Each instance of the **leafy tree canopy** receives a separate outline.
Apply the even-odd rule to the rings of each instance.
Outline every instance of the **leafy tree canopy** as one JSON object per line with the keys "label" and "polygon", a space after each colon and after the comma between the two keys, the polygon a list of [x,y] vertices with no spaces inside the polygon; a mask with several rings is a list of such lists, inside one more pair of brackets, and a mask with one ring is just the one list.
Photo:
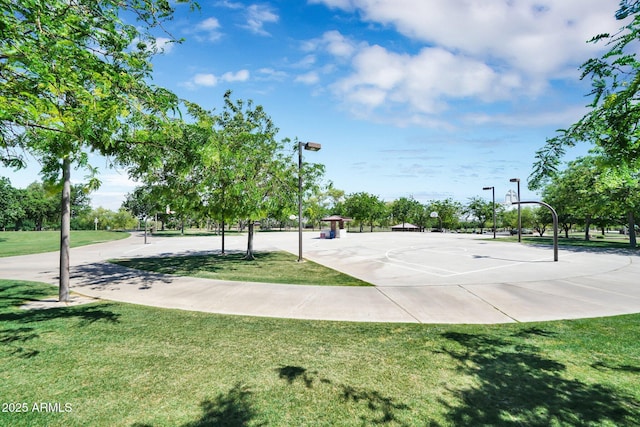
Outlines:
{"label": "leafy tree canopy", "polygon": [[622,0],[616,16],[618,20],[632,18],[617,34],[599,34],[589,41],[595,43],[605,42],[609,49],[602,57],[590,59],[581,66],[582,72],[581,79],[590,78],[592,86],[590,109],[581,119],[566,129],[559,130],[557,135],[547,140],[545,146],[536,153],[536,161],[529,182],[530,189],[540,189],[557,173],[566,149],[580,143],[589,143],[594,145],[602,157],[607,159],[610,164],[617,165],[622,163],[636,169],[640,166],[640,63],[636,57],[637,43],[640,38],[640,1]]}

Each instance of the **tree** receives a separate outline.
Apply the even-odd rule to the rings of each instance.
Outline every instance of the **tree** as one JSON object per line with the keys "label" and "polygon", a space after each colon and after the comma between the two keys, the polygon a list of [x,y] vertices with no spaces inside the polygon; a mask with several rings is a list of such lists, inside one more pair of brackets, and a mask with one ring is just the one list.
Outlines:
{"label": "tree", "polygon": [[[151,75],[151,57],[158,51],[152,31],[172,16],[172,6],[165,0],[136,1],[132,0],[75,1],[55,0],[44,2],[30,0],[20,2],[1,0],[3,13],[0,17],[0,41],[1,75],[0,103],[3,107],[0,116],[1,147],[5,153],[0,160],[15,167],[22,165],[16,150],[25,148],[41,158],[45,178],[53,182],[61,178],[62,186],[61,207],[60,282],[59,299],[67,302],[69,295],[69,235],[71,216],[71,171],[73,165],[88,167],[88,150],[114,156],[127,148],[118,143],[130,134],[129,127],[142,124],[140,117],[149,114],[155,117],[177,106],[177,97],[169,92],[152,86],[146,81]],[[124,22],[124,16],[136,18],[137,24]],[[90,187],[94,188],[98,182],[91,178]]]}
{"label": "tree", "polygon": [[112,215],[112,221],[110,225],[112,229],[118,229],[124,231],[132,228],[137,225],[137,218],[135,217],[128,211],[125,209],[121,208],[116,212]]}
{"label": "tree", "polygon": [[421,206],[419,202],[411,197],[401,197],[393,202],[390,210],[394,220],[403,224],[403,229],[406,223],[412,221],[415,213],[417,209]]}
{"label": "tree", "polygon": [[458,225],[460,216],[463,210],[462,205],[458,202],[456,202],[449,198],[445,199],[446,200],[432,201],[426,206],[429,212],[438,212],[438,217],[441,222],[442,227],[446,229],[455,229]]}
{"label": "tree", "polygon": [[579,221],[583,221],[585,225],[585,239],[589,241],[589,230],[592,219],[598,217],[606,210],[609,199],[609,195],[598,192],[596,184],[601,172],[594,157],[581,158],[569,163],[566,169],[554,175],[550,182],[543,191],[543,199],[554,207],[567,237],[572,224]]}
{"label": "tree", "polygon": [[[250,260],[254,259],[253,249],[254,229],[254,221],[264,218],[275,200],[297,192],[297,171],[292,155],[298,151],[298,141],[294,141],[294,150],[287,156],[284,151],[286,140],[278,142],[275,137],[278,131],[271,119],[260,105],[254,105],[252,101],[232,100],[230,91],[226,91],[224,98],[224,107],[215,124],[217,128],[213,138],[214,143],[212,169],[218,172],[212,176],[222,177],[217,183],[220,188],[212,194],[218,196],[212,200],[211,205],[221,207],[225,216],[246,219],[248,227],[247,249],[245,259]],[[309,183],[310,179],[307,175],[305,180]]]}
{"label": "tree", "polygon": [[143,219],[153,215],[162,209],[162,202],[158,199],[158,195],[154,194],[153,187],[145,185],[145,186],[136,187],[132,193],[128,193],[125,197],[125,200],[122,204],[122,208],[128,211],[138,218]]}
{"label": "tree", "polygon": [[533,209],[533,229],[542,237],[546,231],[548,225],[552,224],[553,220],[551,212],[546,208],[539,207]]}
{"label": "tree", "polygon": [[302,167],[303,185],[303,217],[314,226],[319,224],[322,218],[332,214],[341,215],[348,215],[345,210],[344,204],[344,200],[345,191],[334,187],[331,181],[325,186],[320,186],[319,183],[324,172],[324,165],[303,163]]}
{"label": "tree", "polygon": [[542,199],[556,210],[558,217],[559,226],[564,230],[566,239],[569,237],[569,232],[573,226],[579,219],[576,207],[577,201],[580,197],[578,193],[571,188],[573,181],[562,179],[562,175],[557,175],[550,184],[545,187],[542,195]]}
{"label": "tree", "polygon": [[[590,109],[582,118],[567,129],[561,130],[555,137],[548,139],[544,147],[536,153],[536,161],[529,181],[531,189],[542,188],[544,182],[558,173],[558,168],[567,148],[583,142],[594,144],[602,157],[608,163],[610,171],[618,168],[628,171],[627,176],[617,180],[630,181],[640,167],[640,61],[636,58],[637,42],[640,38],[640,9],[637,1],[622,0],[616,15],[617,19],[633,18],[630,23],[625,25],[618,34],[599,34],[590,41],[594,43],[605,41],[609,49],[605,54],[598,58],[592,58],[582,65],[582,79],[590,77],[592,85]],[[627,213],[630,232],[630,246],[636,247],[634,210],[631,203],[627,202],[629,209]]]}
{"label": "tree", "polygon": [[378,196],[363,192],[348,195],[343,204],[345,215],[352,218],[359,223],[361,233],[365,224],[369,225],[372,233],[373,231],[374,225],[384,217],[386,213],[385,203]]}
{"label": "tree", "polygon": [[621,164],[616,168],[607,168],[598,183],[598,191],[609,195],[611,208],[597,225],[602,229],[620,217],[626,217],[626,222],[628,226],[630,245],[632,248],[637,246],[635,226],[636,228],[636,224],[635,218],[640,206],[640,170],[630,168],[628,164]]}
{"label": "tree", "polygon": [[589,240],[589,230],[592,223],[602,229],[608,225],[619,222],[619,218],[624,217],[629,211],[633,212],[640,204],[638,198],[638,172],[633,172],[624,167],[612,168],[608,163],[607,159],[595,154],[583,157],[568,163],[566,169],[555,174],[548,185],[543,189],[543,199],[555,208],[565,231],[565,236],[568,237],[568,231],[572,223],[579,221],[584,221],[585,227],[585,239]]}
{"label": "tree", "polygon": [[19,198],[19,191],[11,186],[11,183],[9,179],[5,177],[0,177],[0,228],[3,232],[9,224],[14,224],[23,214],[23,210]]}
{"label": "tree", "polygon": [[[512,209],[507,211],[502,212],[500,216],[503,226],[507,227],[513,230],[518,228],[518,213],[517,209]],[[521,210],[521,222],[522,228],[534,228],[536,223],[535,213],[536,209],[531,207],[523,207]]]}
{"label": "tree", "polygon": [[419,203],[414,205],[414,209],[412,211],[412,218],[413,224],[419,227],[420,231],[424,231],[431,222],[432,220],[430,216],[430,212],[425,205]]}
{"label": "tree", "polygon": [[36,230],[42,230],[47,223],[54,223],[56,218],[60,217],[60,203],[57,196],[58,192],[56,189],[39,182],[34,182],[27,187],[23,192],[22,202],[25,216],[21,219],[33,222]]}
{"label": "tree", "polygon": [[488,221],[493,221],[493,202],[488,202],[483,199],[479,197],[470,198],[464,210],[466,214],[472,217],[476,220],[482,234],[482,231]]}

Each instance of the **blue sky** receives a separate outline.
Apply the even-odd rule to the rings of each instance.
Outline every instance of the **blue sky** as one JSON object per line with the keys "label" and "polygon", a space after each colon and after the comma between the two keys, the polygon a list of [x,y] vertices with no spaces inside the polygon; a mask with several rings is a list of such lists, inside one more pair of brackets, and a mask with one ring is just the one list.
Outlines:
{"label": "blue sky", "polygon": [[[220,109],[224,92],[231,88],[234,98],[249,99],[263,106],[280,130],[280,136],[322,143],[322,151],[305,153],[306,160],[326,164],[326,178],[348,193],[366,191],[388,200],[411,195],[422,202],[449,197],[462,202],[475,195],[490,198],[490,192],[482,191],[483,186],[495,186],[498,201],[513,187],[509,178],[521,177],[523,199],[538,198],[525,188],[536,150],[560,128],[567,127],[584,114],[590,82],[580,82],[579,66],[589,58],[601,54],[606,46],[585,43],[596,34],[617,31],[623,24],[613,18],[619,0],[328,0],[247,2],[200,0],[200,11],[190,12],[187,6],[177,5],[176,17],[165,28],[185,43],[165,45],[165,53],[154,59],[154,82],[208,109]],[[94,205],[117,210],[126,194],[136,186],[123,173],[105,168],[106,161],[95,158],[94,165],[100,167],[103,186],[92,197]],[[37,163],[17,174],[2,168],[0,174],[8,177],[19,188],[39,179]],[[584,154],[588,147],[580,147],[570,155]]]}

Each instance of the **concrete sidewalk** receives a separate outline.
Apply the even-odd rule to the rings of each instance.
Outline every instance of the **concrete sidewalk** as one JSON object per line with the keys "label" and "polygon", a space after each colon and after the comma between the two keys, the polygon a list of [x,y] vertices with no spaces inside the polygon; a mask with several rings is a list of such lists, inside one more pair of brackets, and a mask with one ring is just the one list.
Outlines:
{"label": "concrete sidewalk", "polygon": [[[554,264],[550,248],[499,242],[486,237],[435,233],[394,233],[348,234],[347,239],[317,240],[315,233],[304,233],[304,254],[306,258],[372,283],[376,287],[328,287],[218,281],[143,272],[110,264],[105,260],[122,257],[136,257],[215,252],[221,247],[219,237],[150,237],[147,246],[139,234],[124,240],[72,249],[72,292],[96,298],[162,307],[227,314],[306,319],[383,322],[458,323],[482,324],[537,321],[605,316],[640,312],[640,259],[637,252],[624,250],[601,252],[578,250],[560,250],[560,261]],[[57,283],[58,255],[50,253],[0,259],[0,277]],[[256,250],[284,250],[297,253],[297,233],[257,233],[255,242]],[[245,236],[226,236],[227,250],[242,250],[246,244]]]}

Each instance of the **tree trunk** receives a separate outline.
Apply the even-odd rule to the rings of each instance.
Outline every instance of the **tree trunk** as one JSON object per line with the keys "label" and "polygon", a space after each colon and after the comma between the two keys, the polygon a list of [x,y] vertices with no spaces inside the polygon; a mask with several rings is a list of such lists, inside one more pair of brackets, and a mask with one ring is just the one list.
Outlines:
{"label": "tree trunk", "polygon": [[221,255],[225,255],[225,224],[224,219],[221,224]]}
{"label": "tree trunk", "polygon": [[70,279],[69,266],[70,231],[71,193],[71,185],[70,181],[71,167],[71,162],[69,158],[63,159],[63,187],[61,201],[61,222],[60,245],[60,255],[59,294],[59,302],[65,302],[69,301],[69,283]]}
{"label": "tree trunk", "polygon": [[587,215],[586,219],[585,220],[585,240],[588,241],[590,240],[590,234],[589,236],[591,219],[590,215]]}
{"label": "tree trunk", "polygon": [[246,260],[253,260],[255,259],[253,251],[253,247],[254,227],[254,223],[251,219],[247,224],[248,226],[248,237],[247,250],[246,254],[244,258]]}
{"label": "tree trunk", "polygon": [[145,216],[143,220],[144,222],[144,243],[146,246],[147,242],[147,216]]}
{"label": "tree trunk", "polygon": [[628,223],[629,229],[630,247],[634,249],[637,245],[635,227],[635,222],[634,215],[633,211],[629,211],[628,214]]}

